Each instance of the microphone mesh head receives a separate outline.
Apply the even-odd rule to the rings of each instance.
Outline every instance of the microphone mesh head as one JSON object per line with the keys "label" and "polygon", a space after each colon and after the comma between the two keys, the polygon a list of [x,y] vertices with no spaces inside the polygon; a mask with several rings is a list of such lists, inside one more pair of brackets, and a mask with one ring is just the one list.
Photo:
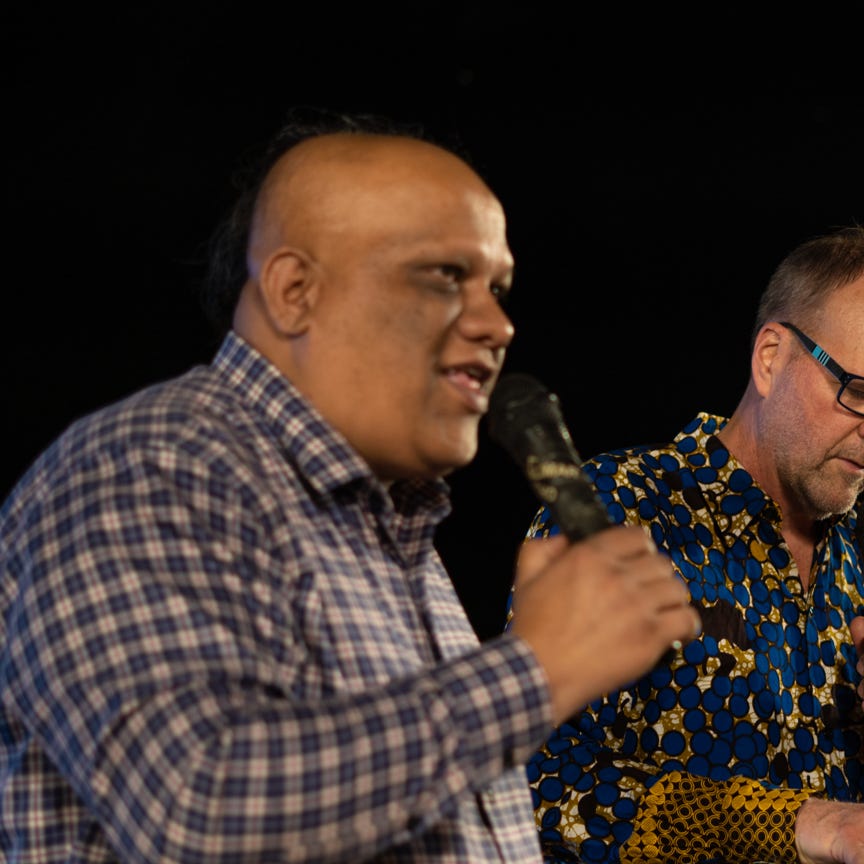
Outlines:
{"label": "microphone mesh head", "polygon": [[[570,438],[563,421],[559,400],[539,381],[532,376],[522,373],[511,373],[501,377],[491,395],[488,416],[488,429],[491,438],[509,453],[521,466],[530,451],[539,443],[528,439],[539,432],[544,438],[548,436],[570,443]],[[541,450],[547,450],[546,446],[540,444]]]}
{"label": "microphone mesh head", "polygon": [[548,507],[561,532],[571,540],[579,539],[610,525],[609,515],[581,469],[582,462],[565,425],[559,399],[530,375],[515,374],[502,377],[490,398],[489,434],[520,466],[540,501]]}
{"label": "microphone mesh head", "polygon": [[491,395],[488,415],[489,435],[500,445],[509,450],[508,442],[514,430],[523,427],[540,413],[545,413],[544,404],[553,396],[539,380],[530,375],[522,373],[508,373],[499,379]]}

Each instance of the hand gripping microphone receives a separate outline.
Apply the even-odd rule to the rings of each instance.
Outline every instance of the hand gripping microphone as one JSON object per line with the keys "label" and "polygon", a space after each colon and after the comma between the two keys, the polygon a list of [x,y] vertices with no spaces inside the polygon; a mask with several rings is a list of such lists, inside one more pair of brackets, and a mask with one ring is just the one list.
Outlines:
{"label": "hand gripping microphone", "polygon": [[611,525],[612,521],[582,469],[582,460],[565,425],[558,397],[529,375],[516,373],[502,376],[491,395],[488,417],[488,430],[491,438],[506,450],[521,468],[538,499],[548,507],[561,532],[572,541],[584,538]]}

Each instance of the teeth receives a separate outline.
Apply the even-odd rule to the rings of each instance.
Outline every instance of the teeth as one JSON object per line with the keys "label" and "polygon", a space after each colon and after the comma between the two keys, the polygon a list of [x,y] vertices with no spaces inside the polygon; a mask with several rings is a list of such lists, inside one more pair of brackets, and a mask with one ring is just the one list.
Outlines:
{"label": "teeth", "polygon": [[476,371],[467,369],[450,369],[447,373],[449,377],[462,386],[465,386],[478,391],[482,385],[482,380]]}

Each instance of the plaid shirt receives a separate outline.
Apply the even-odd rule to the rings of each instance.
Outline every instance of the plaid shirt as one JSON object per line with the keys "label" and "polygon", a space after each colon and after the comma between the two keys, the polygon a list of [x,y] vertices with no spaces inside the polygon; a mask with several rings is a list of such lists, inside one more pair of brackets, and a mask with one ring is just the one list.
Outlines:
{"label": "plaid shirt", "polygon": [[433,547],[434,529],[449,508],[445,483],[397,483],[389,496],[364,463],[271,365],[234,334],[228,335],[212,365],[155,386],[77,422],[35,462],[0,511],[0,598],[3,651],[0,660],[0,854],[4,861],[249,862],[301,861],[536,862],[541,858],[523,763],[550,731],[550,708],[543,673],[525,644],[508,634],[480,645]]}

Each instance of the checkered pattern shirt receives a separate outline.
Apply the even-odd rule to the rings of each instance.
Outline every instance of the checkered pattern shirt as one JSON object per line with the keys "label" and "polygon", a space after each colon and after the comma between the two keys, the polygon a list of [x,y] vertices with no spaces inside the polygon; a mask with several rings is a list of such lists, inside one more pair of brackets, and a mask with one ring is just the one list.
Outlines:
{"label": "checkered pattern shirt", "polygon": [[159,384],[77,422],[35,462],[0,510],[0,859],[10,862],[405,862],[538,862],[541,855],[523,763],[550,731],[550,706],[543,674],[526,644],[508,634],[480,645],[433,547],[434,529],[449,508],[445,483],[397,483],[387,495],[365,464],[271,365],[233,333],[228,335],[212,364]]}

